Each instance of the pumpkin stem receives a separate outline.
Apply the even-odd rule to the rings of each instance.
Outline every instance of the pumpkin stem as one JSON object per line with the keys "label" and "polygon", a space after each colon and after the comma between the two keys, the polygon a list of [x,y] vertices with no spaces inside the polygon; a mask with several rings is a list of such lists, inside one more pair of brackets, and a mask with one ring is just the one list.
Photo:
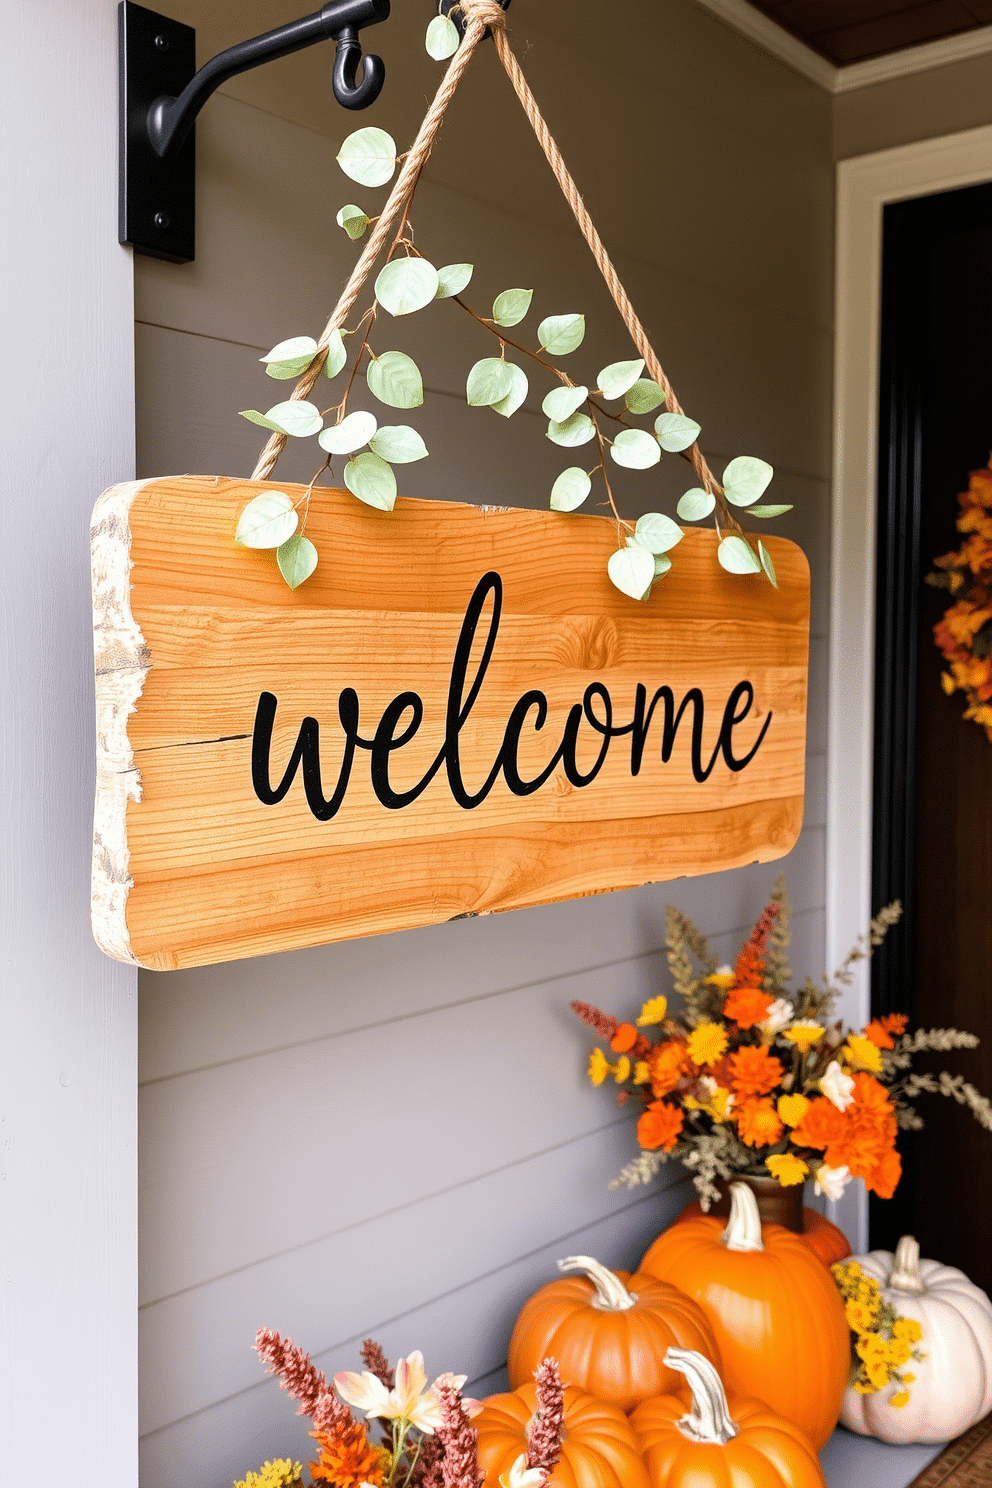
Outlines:
{"label": "pumpkin stem", "polygon": [[595,1291],[590,1304],[597,1309],[609,1312],[617,1312],[631,1309],[637,1301],[636,1294],[631,1293],[617,1275],[596,1259],[586,1256],[574,1256],[558,1260],[557,1265],[561,1272],[581,1271],[594,1283]]}
{"label": "pumpkin stem", "polygon": [[669,1347],[663,1361],[668,1368],[685,1374],[692,1394],[692,1409],[676,1423],[681,1432],[695,1442],[723,1446],[738,1434],[738,1429],[730,1414],[722,1381],[714,1365],[697,1351]]}
{"label": "pumpkin stem", "polygon": [[733,1182],[730,1186],[730,1217],[721,1239],[728,1250],[739,1252],[759,1252],[764,1249],[762,1237],[760,1216],[755,1195],[748,1185],[742,1182]]}
{"label": "pumpkin stem", "polygon": [[887,1285],[896,1290],[918,1295],[925,1293],[927,1289],[922,1279],[920,1271],[920,1245],[912,1236],[902,1236],[898,1243],[893,1260],[893,1266],[889,1276]]}

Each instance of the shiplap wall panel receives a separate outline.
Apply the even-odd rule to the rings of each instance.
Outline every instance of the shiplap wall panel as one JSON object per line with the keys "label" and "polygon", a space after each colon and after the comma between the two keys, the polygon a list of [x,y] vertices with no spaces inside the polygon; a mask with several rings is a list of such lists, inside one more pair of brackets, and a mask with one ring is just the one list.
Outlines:
{"label": "shiplap wall panel", "polygon": [[[632,1202],[574,1232],[557,1225],[554,1212],[547,1213],[542,1247],[523,1254],[507,1255],[500,1266],[462,1286],[444,1290],[444,1277],[434,1267],[441,1286],[431,1300],[393,1315],[377,1312],[375,1290],[369,1298],[366,1321],[354,1336],[323,1349],[314,1345],[314,1361],[328,1373],[354,1367],[355,1351],[369,1329],[394,1359],[410,1346],[409,1339],[425,1340],[426,1364],[433,1374],[449,1366],[469,1373],[470,1385],[481,1396],[490,1384],[503,1389],[502,1357],[512,1322],[524,1299],[554,1273],[556,1258],[569,1253],[590,1253],[614,1257],[616,1266],[632,1269],[652,1239],[692,1196],[684,1180],[664,1189],[638,1195]],[[293,1453],[305,1460],[311,1442],[288,1397],[258,1371],[253,1385],[225,1398],[209,1386],[204,1392],[214,1403],[144,1437],[142,1483],[227,1485],[244,1461],[261,1461],[267,1456]],[[284,1332],[296,1328],[297,1336],[320,1335],[313,1308],[304,1295],[302,1308],[282,1322]],[[397,1233],[388,1253],[379,1257],[380,1267],[401,1266],[418,1238]],[[196,1368],[196,1360],[180,1350],[172,1354],[175,1369]],[[199,1336],[203,1331],[199,1315],[193,1324]]]}
{"label": "shiplap wall panel", "polygon": [[[449,1366],[498,1382],[515,1308],[569,1250],[632,1264],[687,1193],[610,1191],[606,1184],[633,1149],[629,1122],[582,1073],[590,1039],[566,1007],[575,996],[630,1012],[667,982],[662,951],[666,899],[694,913],[721,956],[731,958],[775,878],[773,866],[194,971],[142,976],[141,1202],[142,1488],[222,1488],[265,1457],[310,1446],[291,1402],[259,1371],[249,1341],[260,1323],[296,1334],[328,1370],[355,1366],[355,1342],[371,1330],[393,1355],[421,1346],[432,1370]],[[717,465],[745,450],[777,465],[776,498],[797,506],[774,530],[799,541],[813,560],[813,602],[806,825],[786,867],[796,910],[796,973],[819,972],[823,954],[823,775],[829,447],[830,235],[829,106],[815,90],[681,0],[659,17],[637,6],[636,85],[605,99],[592,0],[520,1],[516,40],[534,43],[525,64],[672,377]],[[199,123],[199,257],[186,269],[142,260],[137,285],[138,474],[249,473],[261,441],[236,410],[276,402],[285,387],[265,378],[256,358],[282,336],[319,331],[356,251],[332,221],[341,202],[379,200],[341,178],[332,159],[353,122],[326,105],[326,72],[316,51],[228,83]],[[625,335],[488,49],[454,106],[415,212],[419,244],[438,261],[476,262],[470,302],[483,311],[508,283],[534,285],[542,312],[578,307],[589,314],[588,342],[564,366],[582,377],[628,352]],[[432,459],[401,471],[404,494],[540,506],[564,458],[545,441],[538,406],[551,381],[536,369],[528,406],[511,425],[463,403],[464,372],[491,344],[453,306],[396,323],[383,316],[381,345],[411,350],[424,369],[428,401],[408,419],[425,433]],[[403,149],[438,73],[420,54],[424,17],[408,6],[376,35],[392,74],[383,101],[361,121],[392,129]],[[176,0],[175,13],[198,27],[201,59],[242,36],[293,17],[291,0],[243,0],[210,6]],[[693,478],[681,460],[647,476],[617,473],[626,510],[669,509]],[[314,473],[313,446],[297,440],[276,469],[288,479]],[[382,1154],[398,1132],[413,1148],[393,1175]],[[646,98],[658,139],[641,139]]]}

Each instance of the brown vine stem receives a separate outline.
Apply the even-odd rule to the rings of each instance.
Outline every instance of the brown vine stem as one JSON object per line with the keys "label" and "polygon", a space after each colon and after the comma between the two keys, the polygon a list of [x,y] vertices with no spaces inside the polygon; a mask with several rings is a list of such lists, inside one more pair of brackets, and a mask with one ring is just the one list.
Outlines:
{"label": "brown vine stem", "polygon": [[359,325],[368,317],[368,324],[364,333],[362,342],[354,362],[346,389],[341,400],[323,413],[322,417],[331,412],[337,412],[337,424],[341,423],[344,417],[347,404],[354,382],[360,367],[363,354],[366,349],[374,356],[369,345],[369,339],[377,314],[377,308],[374,303],[362,316]]}
{"label": "brown vine stem", "polygon": [[624,547],[623,530],[634,531],[632,525],[620,516],[611,487],[606,466],[606,454],[604,442],[597,419],[593,416],[592,420],[601,461],[599,468],[602,472],[607,495],[617,526],[618,548]]}

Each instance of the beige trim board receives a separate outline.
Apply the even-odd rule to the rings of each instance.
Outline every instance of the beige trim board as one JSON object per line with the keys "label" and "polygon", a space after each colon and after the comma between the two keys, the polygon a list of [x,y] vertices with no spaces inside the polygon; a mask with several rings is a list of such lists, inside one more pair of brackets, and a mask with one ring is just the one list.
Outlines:
{"label": "beige trim board", "polygon": [[[874,669],[875,573],[882,231],[883,208],[887,203],[992,180],[992,125],[846,160],[838,165],[837,224],[834,483],[831,573],[826,876],[826,946],[828,967],[836,967],[869,922],[871,906],[871,842]],[[845,1230],[857,1254],[867,1249],[867,1201],[853,1184],[839,1205],[828,1205],[828,1214]],[[845,1020],[857,1026],[867,1019],[870,1002],[866,964],[861,963],[844,995],[841,1010]]]}
{"label": "beige trim board", "polygon": [[839,94],[943,66],[992,51],[992,26],[983,27],[842,67],[835,66],[745,0],[695,0],[699,4],[737,31],[830,93]]}

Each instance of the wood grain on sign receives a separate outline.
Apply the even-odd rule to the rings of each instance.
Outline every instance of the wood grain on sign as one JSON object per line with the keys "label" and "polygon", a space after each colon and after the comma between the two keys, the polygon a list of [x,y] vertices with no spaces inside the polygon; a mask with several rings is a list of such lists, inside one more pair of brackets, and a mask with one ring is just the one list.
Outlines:
{"label": "wood grain on sign", "polygon": [[391,515],[362,506],[348,492],[322,490],[312,502],[307,529],[321,556],[315,575],[295,593],[284,584],[271,553],[245,550],[233,540],[238,514],[262,483],[185,476],[115,487],[102,495],[92,518],[99,746],[93,892],[95,934],[107,952],[160,970],[227,960],[605,891],[782,857],[794,845],[802,820],[809,606],[809,569],[799,548],[768,537],[780,584],[727,575],[717,566],[714,533],[691,530],[673,554],[673,568],[643,605],[616,592],[605,574],[617,531],[608,519],[400,499]]}

